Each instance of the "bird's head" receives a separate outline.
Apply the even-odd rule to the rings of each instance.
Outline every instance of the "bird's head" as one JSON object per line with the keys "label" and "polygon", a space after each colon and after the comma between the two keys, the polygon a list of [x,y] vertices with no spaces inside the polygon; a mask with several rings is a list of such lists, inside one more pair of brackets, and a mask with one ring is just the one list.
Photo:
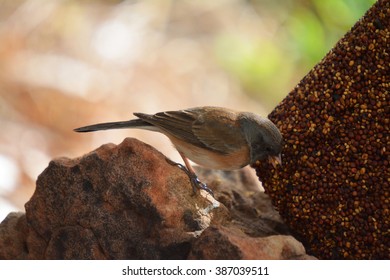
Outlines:
{"label": "bird's head", "polygon": [[268,160],[275,168],[277,164],[282,164],[281,158],[281,154],[283,142],[282,136],[279,130],[272,121],[266,118],[261,117],[252,113],[243,113],[240,119],[241,125],[245,136],[250,148],[250,164],[253,165],[258,161]]}

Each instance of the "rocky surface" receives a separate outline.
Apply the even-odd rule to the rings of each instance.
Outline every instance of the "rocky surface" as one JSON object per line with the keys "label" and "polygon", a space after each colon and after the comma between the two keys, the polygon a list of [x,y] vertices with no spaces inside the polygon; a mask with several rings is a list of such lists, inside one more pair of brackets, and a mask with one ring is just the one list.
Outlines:
{"label": "rocky surface", "polygon": [[25,207],[26,213],[12,213],[0,224],[0,259],[200,259],[305,259],[310,257],[306,255],[304,247],[292,237],[279,234],[287,234],[287,230],[273,208],[269,199],[258,186],[258,182],[248,170],[232,172],[212,172],[208,170],[198,169],[200,176],[207,181],[216,194],[218,201],[203,191],[194,195],[186,174],[175,165],[171,165],[163,155],[150,146],[132,138],[127,138],[119,145],[107,144],[80,158],[72,159],[62,158],[52,161],[38,179],[35,193]]}
{"label": "rocky surface", "polygon": [[0,259],[28,259],[28,250],[26,246],[27,237],[29,232],[27,226],[25,214],[21,212],[15,212],[9,214],[2,222],[0,225]]}
{"label": "rocky surface", "polygon": [[353,28],[338,43],[326,56],[275,109],[269,116],[279,127],[286,141],[282,157],[284,164],[276,170],[264,164],[257,167],[258,175],[277,209],[296,237],[303,241],[310,253],[321,259],[390,259],[389,198],[390,189],[389,184],[390,173],[389,162],[389,119],[390,59],[389,52],[390,30],[390,1],[379,0]]}
{"label": "rocky surface", "polygon": [[273,235],[265,237],[253,237],[249,236],[236,227],[230,227],[218,226],[220,227],[211,226],[205,230],[203,234],[195,241],[188,259],[266,259],[270,260],[274,259],[315,259],[314,257],[306,255],[303,245],[291,236],[279,235]]}

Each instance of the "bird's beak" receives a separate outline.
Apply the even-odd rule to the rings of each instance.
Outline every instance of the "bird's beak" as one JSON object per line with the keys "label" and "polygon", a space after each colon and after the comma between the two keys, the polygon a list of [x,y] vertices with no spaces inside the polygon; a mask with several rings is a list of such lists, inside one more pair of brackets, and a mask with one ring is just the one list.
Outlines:
{"label": "bird's beak", "polygon": [[275,169],[278,164],[281,165],[282,165],[281,154],[280,154],[276,156],[270,156],[268,157],[268,161],[272,164]]}

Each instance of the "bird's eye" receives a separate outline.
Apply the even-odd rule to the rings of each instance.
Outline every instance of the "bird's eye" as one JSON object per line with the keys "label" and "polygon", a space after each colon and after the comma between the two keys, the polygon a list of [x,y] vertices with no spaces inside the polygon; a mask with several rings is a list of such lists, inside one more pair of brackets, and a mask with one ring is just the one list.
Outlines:
{"label": "bird's eye", "polygon": [[272,150],[272,148],[268,146],[269,147],[267,147],[264,149],[268,152],[271,152]]}

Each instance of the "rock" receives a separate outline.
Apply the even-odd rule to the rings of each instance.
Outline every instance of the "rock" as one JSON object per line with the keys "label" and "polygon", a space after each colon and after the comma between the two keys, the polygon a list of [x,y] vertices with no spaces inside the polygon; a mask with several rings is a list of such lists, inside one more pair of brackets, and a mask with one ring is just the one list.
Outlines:
{"label": "rock", "polygon": [[202,195],[193,195],[187,176],[176,166],[169,164],[164,156],[148,145],[134,139],[127,138],[119,145],[107,144],[81,158],[71,160],[63,158],[52,161],[47,168],[38,178],[36,191],[26,206],[27,223],[36,234],[33,239],[28,240],[27,247],[37,242],[47,249],[39,252],[29,251],[34,258],[55,259],[181,259],[187,256],[191,245],[191,241],[213,222],[216,222],[227,214],[226,210],[208,194],[202,191]]}
{"label": "rock", "polygon": [[26,246],[26,239],[28,232],[25,214],[20,212],[12,212],[4,219],[0,225],[0,259],[28,259],[28,252]]}
{"label": "rock", "polygon": [[208,227],[194,243],[188,259],[306,259],[316,259],[306,254],[305,249],[302,244],[292,237],[288,235],[289,231],[272,204],[270,198],[264,193],[262,188],[254,173],[248,167],[235,171],[218,171],[205,169],[200,167],[195,167],[199,177],[204,179],[213,190],[218,201],[222,202],[226,206],[230,213],[231,219],[223,224],[215,225]]}
{"label": "rock", "polygon": [[315,259],[306,255],[305,249],[302,244],[291,236],[275,235],[264,237],[250,237],[235,227],[211,226],[204,231],[200,237],[195,242],[192,250],[189,259],[217,259],[221,260],[226,259],[232,259],[237,260],[244,259],[248,260],[255,259],[265,259],[269,260],[282,259]]}
{"label": "rock", "polygon": [[61,158],[52,161],[42,174],[38,177],[36,190],[26,207],[26,214],[10,214],[0,226],[0,257],[4,259],[197,259],[215,259],[219,258],[240,259],[262,258],[283,259],[297,258],[302,259],[311,258],[305,254],[303,246],[290,236],[280,235],[289,233],[267,196],[263,193],[254,174],[245,169],[237,171],[211,171],[197,167],[199,175],[214,191],[219,202],[204,190],[194,195],[187,175],[175,165],[170,164],[164,156],[153,148],[135,139],[127,138],[119,145],[107,144],[80,158],[73,159]]}
{"label": "rock", "polygon": [[390,63],[389,48],[390,26],[390,1],[378,0],[366,14],[308,74],[276,108],[269,117],[280,129],[285,140],[282,157],[283,165],[275,170],[265,163],[257,166],[258,175],[271,199],[281,215],[296,237],[305,243],[307,251],[321,259],[389,259],[389,227],[390,223],[389,200],[389,179],[390,175],[389,152],[389,99]]}
{"label": "rock", "polygon": [[247,234],[251,236],[267,236],[277,234],[289,235],[290,232],[275,209],[268,195],[265,194],[260,182],[256,177],[255,173],[248,167],[238,170],[231,171],[211,170],[196,166],[195,169],[200,178],[205,178],[205,182],[214,190],[216,199],[225,205],[229,211],[233,223],[240,227]]}

